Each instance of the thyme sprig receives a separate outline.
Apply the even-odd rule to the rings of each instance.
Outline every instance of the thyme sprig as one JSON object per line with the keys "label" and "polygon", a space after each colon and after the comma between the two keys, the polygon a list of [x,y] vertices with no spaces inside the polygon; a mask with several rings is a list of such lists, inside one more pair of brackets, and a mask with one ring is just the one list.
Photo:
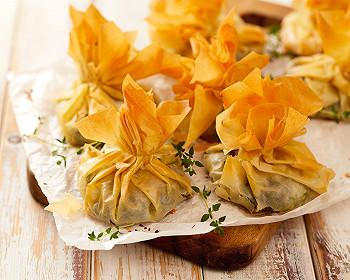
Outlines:
{"label": "thyme sprig", "polygon": [[114,228],[110,227],[96,235],[94,231],[93,231],[90,233],[88,233],[88,239],[92,240],[93,241],[100,241],[100,238],[110,235],[110,240],[119,238],[119,235],[124,234],[119,230],[122,228],[126,228],[130,227],[135,224],[129,224],[131,225],[119,226],[115,226]]}
{"label": "thyme sprig", "polygon": [[50,146],[54,146],[54,147],[66,149],[68,146],[66,142],[65,138],[64,136],[62,140],[60,139],[54,139],[60,143],[58,144],[49,142],[37,136],[37,133],[42,125],[43,125],[43,122],[44,118],[40,116],[37,117],[37,118],[39,122],[37,127],[34,130],[32,134],[24,134],[23,137],[26,138],[32,138],[37,140]]}
{"label": "thyme sprig", "polygon": [[285,53],[281,47],[280,31],[281,27],[279,26],[269,26],[268,30],[269,36],[268,45],[267,43],[268,51],[269,55],[274,58],[287,57],[293,58],[294,56],[293,54],[289,53]]}
{"label": "thyme sprig", "polygon": [[[67,163],[67,159],[75,154],[79,155],[83,152],[84,146],[79,147],[77,150],[67,155],[61,154],[60,155],[59,150],[65,150],[70,147],[72,147],[67,141],[66,136],[65,136],[61,139],[56,138],[54,143],[50,142],[47,141],[41,138],[36,135],[39,129],[43,123],[44,118],[39,116],[37,117],[39,121],[38,125],[33,132],[33,133],[28,135],[24,134],[23,137],[26,138],[32,138],[37,140],[50,146],[52,146],[58,148],[54,150],[50,153],[54,156],[60,157],[61,159],[56,161],[56,165],[60,165],[63,163],[66,168]],[[96,148],[100,146],[104,145],[104,143],[97,141],[90,144]]]}
{"label": "thyme sprig", "polygon": [[210,217],[211,221],[210,226],[214,227],[214,233],[218,232],[220,235],[224,235],[224,231],[220,224],[224,222],[226,218],[226,216],[221,217],[218,219],[215,218],[213,212],[215,212],[219,211],[221,204],[221,203],[214,204],[210,207],[208,206],[207,199],[211,192],[210,190],[206,190],[206,189],[205,185],[202,192],[198,187],[192,185],[192,189],[201,196],[207,208],[208,212],[209,213],[204,214],[201,219],[201,223],[207,221]]}
{"label": "thyme sprig", "polygon": [[345,111],[341,114],[336,110],[335,106],[332,106],[331,109],[331,111],[327,110],[324,109],[320,111],[323,114],[331,116],[336,123],[339,124],[340,121],[346,119],[350,119],[350,111]]}
{"label": "thyme sprig", "polygon": [[[68,158],[76,154],[79,155],[81,154],[84,148],[84,146],[81,146],[75,151],[67,155],[65,155],[59,154],[57,149],[53,151],[52,150],[52,155],[55,156],[61,157],[61,160],[59,160],[55,163],[58,165],[61,165],[63,161],[65,168],[66,166],[67,157]],[[94,141],[96,142],[91,143],[92,146],[96,148],[99,146],[104,145],[104,143],[98,141]],[[59,139],[55,139],[58,141],[59,141]]]}
{"label": "thyme sprig", "polygon": [[[201,222],[206,222],[210,217],[211,221],[210,226],[214,227],[214,233],[220,233],[220,235],[224,235],[224,231],[220,224],[224,222],[227,216],[220,217],[218,220],[214,218],[213,212],[217,212],[222,204],[220,203],[215,204],[210,207],[208,206],[207,199],[211,192],[210,190],[206,190],[205,185],[202,192],[197,186],[192,186],[193,190],[200,195],[204,202],[209,213],[204,214],[201,219]],[[203,167],[205,166],[199,161],[193,159],[194,154],[194,150],[193,145],[187,153],[183,146],[185,142],[180,142],[176,144],[172,143],[173,147],[177,150],[177,154],[175,156],[179,157],[181,161],[181,165],[185,167],[184,171],[189,173],[189,176],[196,175],[196,171],[194,170],[194,166]]]}
{"label": "thyme sprig", "polygon": [[194,157],[194,150],[193,146],[192,146],[187,153],[183,146],[185,142],[180,142],[176,144],[172,142],[173,147],[177,150],[177,152],[175,156],[179,157],[181,161],[181,166],[184,166],[185,169],[184,172],[188,172],[190,176],[196,175],[197,174],[193,166],[204,167],[204,166],[200,161],[194,160],[193,155]]}
{"label": "thyme sprig", "polygon": [[281,27],[278,25],[272,25],[274,26],[269,26],[268,28],[268,32],[269,34],[279,36],[280,31]]}

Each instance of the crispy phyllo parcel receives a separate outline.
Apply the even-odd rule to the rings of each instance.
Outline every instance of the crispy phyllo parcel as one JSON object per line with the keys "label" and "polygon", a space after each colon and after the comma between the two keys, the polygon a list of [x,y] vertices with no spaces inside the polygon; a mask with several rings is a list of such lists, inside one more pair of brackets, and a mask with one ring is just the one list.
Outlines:
{"label": "crispy phyllo parcel", "polygon": [[263,28],[257,25],[245,22],[239,15],[235,14],[234,21],[234,25],[237,31],[239,41],[237,51],[237,57],[240,58],[244,57],[252,51],[259,53],[263,53],[263,49],[267,39]]}
{"label": "crispy phyllo parcel", "polygon": [[[204,38],[208,40],[215,35],[218,26],[220,22],[221,16],[226,6],[224,0],[213,0],[209,1],[193,0],[152,0],[150,7],[150,15],[148,19],[149,25],[150,36],[153,42],[159,42],[167,49],[173,52],[189,56],[192,56],[190,39],[198,33]],[[266,35],[262,28],[256,25],[247,23],[240,17],[236,14],[234,17],[234,25],[237,31],[239,42],[237,52],[237,56],[241,58],[250,52],[254,51],[261,53],[266,40]]]}
{"label": "crispy phyllo parcel", "polygon": [[159,42],[167,49],[176,53],[187,55],[191,55],[191,49],[189,39],[198,32],[202,34],[206,38],[208,38],[214,34],[219,23],[219,16],[223,8],[225,1],[221,0],[202,1],[200,0],[153,0],[150,5],[150,15],[148,18],[150,36],[153,42]]}
{"label": "crispy phyllo parcel", "polygon": [[[319,26],[317,22],[317,19],[319,12],[326,11],[334,11],[341,10],[346,11],[349,6],[349,0],[293,0],[293,5],[294,11],[286,16],[282,21],[281,38],[282,45],[285,52],[290,52],[299,55],[311,55],[323,52],[323,43],[320,34]],[[329,40],[331,42],[330,37]]]}
{"label": "crispy phyllo parcel", "polygon": [[319,54],[307,57],[298,57],[292,60],[287,67],[287,75],[289,75],[301,78],[318,94],[323,101],[323,107],[327,110],[324,110],[318,115],[324,117],[332,117],[338,120],[349,117],[350,109],[350,8],[348,11],[339,9],[330,11],[320,11],[317,15],[317,20],[324,51],[324,54]]}
{"label": "crispy phyllo parcel", "polygon": [[233,9],[223,21],[218,28],[217,35],[208,42],[205,37],[198,33],[191,40],[192,49],[195,59],[182,59],[183,68],[183,72],[181,77],[177,79],[178,83],[172,86],[177,100],[190,100],[190,107],[193,107],[192,113],[187,120],[186,136],[187,137],[185,145],[186,147],[203,134],[214,122],[216,117],[223,109],[223,102],[220,93],[223,89],[236,82],[241,81],[255,68],[264,68],[268,63],[269,59],[268,55],[262,55],[252,52],[240,60],[236,62],[236,55],[238,44],[238,35],[234,25],[234,11]]}
{"label": "crispy phyllo parcel", "polygon": [[217,117],[216,128],[222,144],[208,149],[204,155],[203,162],[215,182],[216,192],[222,198],[244,206],[251,212],[272,212],[289,211],[303,204],[315,196],[326,192],[329,182],[335,175],[333,171],[319,163],[304,143],[292,139],[305,133],[305,125],[309,122],[308,116],[314,113],[322,108],[322,102],[317,96],[303,81],[293,77],[281,77],[271,80],[267,75],[263,80],[259,69],[256,69],[241,82],[238,82],[221,92],[226,110]]}
{"label": "crispy phyllo parcel", "polygon": [[117,225],[141,222],[155,222],[161,219],[187,197],[191,195],[190,180],[185,176],[181,166],[181,162],[176,155],[177,151],[170,145],[164,144],[188,113],[190,109],[187,101],[164,101],[157,108],[151,92],[147,93],[127,75],[123,83],[123,93],[125,102],[118,111],[113,107],[102,110],[79,121],[77,127],[82,135],[86,138],[107,143],[101,151],[88,144],[85,145],[83,154],[80,162],[76,167],[78,175],[78,186],[84,201],[84,208],[86,213],[103,221],[110,222]]}
{"label": "crispy phyllo parcel", "polygon": [[317,28],[317,24],[314,16],[315,14],[313,10],[309,8],[306,4],[307,0],[293,0],[293,5],[294,11],[288,14],[282,21],[280,35],[281,41],[283,48],[286,53],[293,53],[297,55],[310,55],[322,52],[322,42]]}
{"label": "crispy phyllo parcel", "polygon": [[84,117],[99,111],[113,105],[118,108],[123,102],[123,96],[121,90],[121,85],[123,80],[128,73],[136,80],[158,73],[161,62],[161,55],[162,51],[157,45],[151,45],[139,52],[133,48],[133,44],[136,38],[136,32],[123,32],[112,22],[107,21],[98,11],[92,4],[85,12],[78,11],[71,7],[70,11],[73,27],[70,33],[70,40],[68,53],[74,60],[78,74],[78,79],[70,91],[62,93],[58,98],[57,112],[62,133],[72,145],[81,145],[87,142],[80,134],[75,127],[75,123]]}

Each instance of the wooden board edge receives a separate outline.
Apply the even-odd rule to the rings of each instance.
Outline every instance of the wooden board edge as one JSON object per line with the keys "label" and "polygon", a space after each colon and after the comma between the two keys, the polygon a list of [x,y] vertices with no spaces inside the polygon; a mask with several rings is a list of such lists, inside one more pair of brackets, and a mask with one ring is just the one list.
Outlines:
{"label": "wooden board edge", "polygon": [[[202,234],[190,236],[181,236],[161,237],[146,242],[151,245],[188,259],[198,264],[218,269],[230,270],[235,269],[249,265],[259,254],[279,226],[280,222],[262,225],[252,225],[233,227],[224,227],[225,234],[222,237],[219,233],[210,232],[206,234]],[[43,193],[27,163],[27,171],[28,187],[33,198],[44,206],[48,205],[48,201],[46,197]]]}
{"label": "wooden board edge", "polygon": [[217,233],[211,232],[203,234],[184,236],[178,236],[162,237],[145,242],[151,245],[188,259],[198,264],[220,270],[231,270],[241,268],[246,266],[253,262],[278,228],[281,222],[271,224],[238,226],[236,227],[224,227],[224,237]]}

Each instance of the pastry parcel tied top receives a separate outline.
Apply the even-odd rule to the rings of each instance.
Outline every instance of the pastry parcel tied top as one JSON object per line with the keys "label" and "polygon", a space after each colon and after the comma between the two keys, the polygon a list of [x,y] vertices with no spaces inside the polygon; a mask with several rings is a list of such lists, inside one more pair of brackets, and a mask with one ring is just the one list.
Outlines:
{"label": "pastry parcel tied top", "polygon": [[[215,35],[218,26],[222,17],[223,13],[227,12],[227,4],[225,0],[213,0],[209,1],[193,0],[153,0],[150,5],[150,16],[148,17],[150,36],[153,42],[160,42],[165,48],[174,52],[189,56],[192,56],[190,42],[190,38],[194,36],[198,33],[207,39]],[[239,40],[238,51],[240,58],[253,50],[260,53],[266,40],[263,29],[259,26],[247,23],[236,14],[234,18],[234,25],[237,30]]]}
{"label": "pastry parcel tied top", "polygon": [[83,145],[87,140],[83,138],[75,128],[75,123],[84,117],[113,105],[119,108],[123,101],[123,96],[121,90],[121,84],[126,75],[129,74],[136,80],[158,73],[161,62],[162,49],[158,46],[153,44],[138,52],[133,47],[137,32],[123,32],[112,22],[107,21],[98,11],[92,4],[85,12],[78,11],[71,7],[70,11],[73,27],[70,33],[70,40],[68,53],[74,60],[78,74],[78,79],[70,91],[62,93],[58,98],[57,110],[62,134],[74,145]]}
{"label": "pastry parcel tied top", "polygon": [[[347,9],[319,11],[317,14],[317,23],[321,38],[324,54],[319,54],[307,57],[297,57],[290,62],[287,68],[287,74],[301,78],[318,94],[323,101],[323,107],[329,110],[337,111],[338,116],[341,118],[346,112],[350,111],[350,6],[348,2]],[[319,114],[325,117],[325,114]]]}
{"label": "pastry parcel tied top", "polygon": [[204,1],[198,0],[152,0],[150,6],[150,14],[148,18],[150,36],[153,42],[158,42],[171,51],[185,55],[191,56],[191,50],[189,40],[192,36],[198,32],[208,38],[214,34],[218,25],[218,20],[224,5],[225,1],[221,0]]}
{"label": "pastry parcel tied top", "polygon": [[[191,115],[185,121],[182,125],[185,131],[182,136],[187,137],[185,146],[189,145],[206,131],[214,123],[216,116],[223,110],[222,99],[220,95],[220,91],[238,81],[242,81],[255,67],[262,68],[268,64],[269,59],[268,55],[262,55],[252,52],[240,60],[236,62],[236,55],[238,44],[238,35],[234,25],[234,8],[221,23],[217,31],[217,35],[211,38],[210,42],[202,35],[198,33],[190,39],[195,60],[187,58],[180,58],[178,63],[183,67],[174,68],[169,75],[177,79],[178,83],[172,86],[177,100],[190,100],[190,107],[193,107]],[[177,137],[181,137],[181,133],[177,133]]]}
{"label": "pastry parcel tied top", "polygon": [[315,93],[300,80],[293,77],[282,77],[271,80],[267,75],[263,80],[259,69],[256,69],[241,82],[238,82],[221,92],[225,110],[217,117],[216,128],[222,144],[209,149],[206,153],[203,160],[215,182],[216,193],[223,198],[242,205],[252,212],[267,211],[288,211],[300,206],[313,196],[327,191],[328,182],[334,177],[334,172],[330,169],[317,162],[313,155],[304,143],[292,139],[306,132],[304,127],[309,121],[308,116],[322,108],[322,103]]}
{"label": "pastry parcel tied top", "polygon": [[190,181],[183,173],[180,159],[175,156],[176,150],[170,145],[164,144],[190,110],[187,101],[164,101],[156,108],[151,91],[147,93],[127,75],[123,83],[123,92],[125,102],[118,111],[113,107],[102,110],[79,121],[77,127],[82,135],[86,138],[106,143],[101,152],[90,145],[85,146],[82,158],[76,169],[78,174],[78,186],[84,201],[84,206],[86,213],[106,222],[111,222],[117,225],[141,222],[155,222],[162,218],[187,197],[191,195]]}
{"label": "pastry parcel tied top", "polygon": [[282,21],[281,36],[281,42],[285,52],[290,52],[299,55],[311,55],[322,52],[323,48],[319,27],[317,23],[317,16],[320,11],[341,10],[346,10],[349,4],[349,0],[293,0],[293,5],[294,11],[287,15]]}

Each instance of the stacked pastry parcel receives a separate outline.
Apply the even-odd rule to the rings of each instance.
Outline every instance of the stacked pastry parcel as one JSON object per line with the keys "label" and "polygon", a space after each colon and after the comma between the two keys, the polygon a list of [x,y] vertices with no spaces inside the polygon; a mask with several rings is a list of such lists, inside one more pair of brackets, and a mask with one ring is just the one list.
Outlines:
{"label": "stacked pastry parcel", "polygon": [[[192,56],[190,42],[190,38],[199,34],[206,39],[213,37],[219,24],[222,19],[223,11],[227,12],[226,9],[227,4],[225,0],[213,0],[209,1],[195,0],[152,0],[150,7],[150,15],[148,19],[149,25],[150,36],[153,42],[159,42],[165,48],[171,51],[185,55]],[[264,30],[259,26],[247,23],[236,14],[234,17],[234,27],[237,29],[239,41],[238,49],[239,57],[242,57],[252,51],[262,52],[264,44],[266,40]]]}
{"label": "stacked pastry parcel", "polygon": [[118,111],[113,107],[108,108],[85,118],[78,122],[77,126],[80,132],[85,138],[107,143],[101,151],[88,144],[84,147],[84,152],[81,160],[77,167],[78,179],[78,187],[83,198],[85,211],[90,215],[107,222],[111,222],[117,225],[141,222],[154,222],[159,220],[173,209],[191,193],[190,181],[183,173],[180,160],[175,156],[176,150],[170,145],[163,145],[190,110],[187,101],[165,101],[156,108],[151,91],[146,94],[128,75],[123,82],[123,93],[125,102]]}
{"label": "stacked pastry parcel", "polygon": [[150,15],[148,19],[149,25],[150,36],[153,42],[159,42],[166,48],[174,52],[183,54],[190,55],[191,50],[189,41],[190,37],[200,32],[204,37],[208,38],[214,34],[219,22],[219,16],[225,2],[224,0],[214,0],[204,2],[200,0],[153,0],[150,5]]}
{"label": "stacked pastry parcel", "polygon": [[[323,101],[323,107],[335,113],[340,118],[350,112],[350,6],[348,2],[344,9],[338,9],[319,11],[316,15],[317,23],[322,43],[324,54],[316,54],[312,56],[298,57],[292,60],[287,68],[287,75],[295,76],[304,79],[307,84],[320,96]],[[321,115],[326,118],[326,112]],[[331,118],[334,115],[330,114]],[[345,3],[341,6],[344,7]]]}
{"label": "stacked pastry parcel", "polygon": [[304,126],[309,122],[308,116],[314,113],[322,108],[322,102],[306,84],[297,78],[289,77],[282,77],[271,80],[267,75],[263,80],[259,69],[256,69],[241,82],[236,83],[221,92],[225,110],[217,117],[216,128],[222,144],[209,148],[204,155],[204,163],[215,182],[216,192],[220,197],[243,206],[251,212],[287,211],[295,208],[306,202],[312,196],[326,192],[329,181],[335,176],[334,172],[330,169],[317,162],[313,155],[304,143],[292,139],[305,133]]}
{"label": "stacked pastry parcel", "polygon": [[136,80],[150,76],[159,72],[162,58],[162,49],[157,45],[151,45],[140,51],[136,51],[133,47],[137,32],[123,32],[112,22],[107,21],[92,4],[85,12],[78,11],[71,7],[70,12],[71,18],[73,22],[73,28],[70,34],[70,41],[68,53],[74,60],[78,74],[78,79],[71,90],[67,92],[63,92],[57,99],[57,111],[62,134],[66,137],[71,144],[80,146],[89,141],[82,137],[75,127],[76,122],[85,117],[113,105],[117,108],[123,103],[123,96],[121,90],[122,81],[128,73]]}
{"label": "stacked pastry parcel", "polygon": [[[155,222],[161,219],[187,197],[191,195],[190,180],[184,175],[180,160],[174,147],[165,143],[176,129],[179,136],[184,131],[186,147],[211,128],[218,135],[222,143],[207,150],[203,160],[213,179],[217,194],[225,199],[242,205],[252,212],[288,211],[301,205],[316,195],[326,192],[328,184],[335,174],[332,170],[318,163],[305,144],[292,139],[305,133],[305,126],[309,121],[308,116],[322,109],[322,100],[300,79],[293,77],[282,77],[271,80],[268,76],[262,79],[260,70],[268,64],[269,57],[252,52],[237,62],[236,57],[240,46],[239,33],[235,27],[234,9],[229,13],[219,26],[216,34],[208,39],[206,35],[199,32],[191,35],[190,42],[194,59],[165,51],[156,45],[152,45],[139,52],[133,49],[134,33],[122,33],[113,22],[107,22],[92,5],[84,14],[71,8],[71,15],[74,25],[71,35],[69,53],[76,62],[79,78],[72,90],[59,98],[58,113],[62,132],[72,144],[80,144],[90,140],[105,143],[101,151],[87,143],[77,169],[79,190],[83,199],[86,213],[101,220],[117,225],[144,222]],[[154,101],[152,92],[146,92],[132,80],[149,76],[156,73],[161,73],[175,79],[177,83],[173,85],[176,101],[165,101],[157,107]],[[206,11],[217,10],[216,5],[196,3]],[[164,9],[165,1],[155,1]],[[52,205],[51,210],[60,213],[59,209]],[[223,1],[217,1],[219,7]],[[175,5],[176,1],[168,1]]]}
{"label": "stacked pastry parcel", "polygon": [[294,11],[289,14],[283,19],[281,29],[281,41],[285,52],[289,52],[298,55],[311,55],[322,52],[323,48],[317,18],[319,13],[324,11],[339,10],[346,10],[349,5],[349,0],[293,0],[293,5]]}
{"label": "stacked pastry parcel", "polygon": [[[215,121],[216,116],[223,110],[223,103],[220,92],[228,86],[238,81],[242,81],[255,67],[261,68],[265,67],[269,61],[268,55],[262,55],[252,52],[240,60],[236,61],[236,54],[239,43],[238,34],[234,26],[234,8],[221,23],[218,28],[216,36],[212,37],[209,42],[204,36],[198,33],[190,39],[193,54],[195,59],[184,58],[174,59],[173,65],[181,65],[177,68],[174,67],[172,72],[169,75],[177,79],[177,84],[173,85],[173,90],[176,96],[175,100],[190,100],[190,105],[193,109],[191,114],[182,125],[186,141],[185,146],[189,145],[209,129]],[[179,132],[177,137],[181,138],[181,132]]]}

